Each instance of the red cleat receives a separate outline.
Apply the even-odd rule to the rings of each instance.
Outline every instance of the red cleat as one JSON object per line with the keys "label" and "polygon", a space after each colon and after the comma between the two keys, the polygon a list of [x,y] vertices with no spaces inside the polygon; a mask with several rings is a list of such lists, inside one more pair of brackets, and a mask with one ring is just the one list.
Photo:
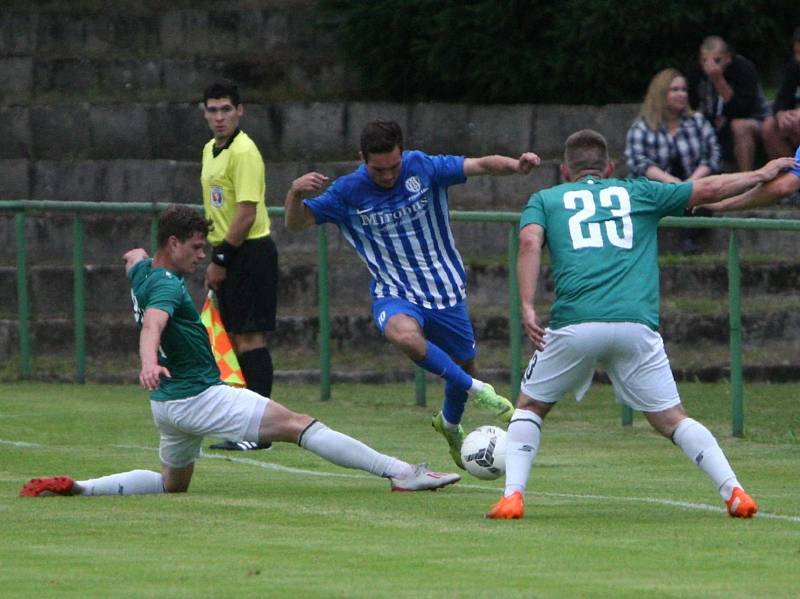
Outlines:
{"label": "red cleat", "polygon": [[34,478],[23,485],[20,491],[20,496],[25,497],[34,497],[58,495],[73,495],[74,480],[66,476],[55,476],[57,477]]}
{"label": "red cleat", "polygon": [[524,513],[524,497],[520,491],[516,491],[511,495],[503,498],[495,504],[485,516],[487,519],[519,519],[523,517]]}
{"label": "red cleat", "polygon": [[749,494],[739,487],[734,488],[730,499],[725,502],[730,516],[736,518],[750,518],[755,515],[758,510],[758,506]]}

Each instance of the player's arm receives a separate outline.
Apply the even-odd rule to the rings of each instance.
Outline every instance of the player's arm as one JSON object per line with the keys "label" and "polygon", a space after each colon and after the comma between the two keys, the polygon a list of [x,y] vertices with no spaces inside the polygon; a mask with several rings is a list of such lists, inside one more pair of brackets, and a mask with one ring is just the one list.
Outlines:
{"label": "player's arm", "polygon": [[795,160],[792,156],[773,160],[758,170],[710,176],[693,182],[691,195],[688,204],[689,208],[722,200],[742,193],[756,185],[770,181],[776,177],[781,171],[795,166]]}
{"label": "player's arm", "polygon": [[169,313],[156,308],[147,308],[144,314],[140,333],[139,348],[141,367],[139,378],[140,382],[144,388],[151,391],[158,388],[161,376],[171,377],[168,369],[158,364],[158,353],[162,333],[169,319]]}
{"label": "player's arm", "polygon": [[143,248],[136,248],[130,250],[123,255],[123,259],[125,262],[125,270],[126,274],[139,262],[149,257],[147,253]]}
{"label": "player's arm", "polygon": [[518,158],[514,158],[498,155],[490,155],[477,158],[465,158],[463,165],[463,172],[466,177],[481,175],[497,175],[526,174],[541,163],[540,157],[536,154],[532,152],[525,152]]}
{"label": "player's arm", "polygon": [[704,207],[715,212],[726,212],[767,206],[784,197],[791,195],[800,189],[800,177],[789,171],[767,183],[758,185],[746,192],[719,202],[705,205]]}
{"label": "player's arm", "polygon": [[527,336],[533,343],[537,350],[544,349],[544,329],[538,324],[534,304],[540,270],[541,252],[544,240],[544,228],[537,224],[529,224],[520,231],[520,245],[518,253],[517,273],[524,329]]}
{"label": "player's arm", "polygon": [[304,197],[318,194],[329,181],[328,177],[316,172],[310,172],[294,180],[286,194],[284,219],[286,228],[291,231],[298,231],[312,226],[316,222],[312,212],[303,202]]}

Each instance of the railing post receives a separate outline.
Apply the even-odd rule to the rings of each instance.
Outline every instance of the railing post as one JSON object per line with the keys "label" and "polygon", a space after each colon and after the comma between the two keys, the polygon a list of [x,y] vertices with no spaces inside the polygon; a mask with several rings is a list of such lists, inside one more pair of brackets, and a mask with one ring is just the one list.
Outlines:
{"label": "railing post", "polygon": [[75,213],[73,227],[74,308],[74,329],[76,362],[75,381],[81,384],[85,383],[86,367],[86,349],[85,310],[85,285],[84,228],[80,213]]}
{"label": "railing post", "polygon": [[621,424],[624,426],[631,426],[633,422],[633,411],[628,405],[623,405],[621,411]]}
{"label": "railing post", "polygon": [[325,402],[331,398],[331,388],[330,320],[329,305],[329,280],[328,247],[326,230],[324,225],[318,227],[318,284],[319,318],[320,369],[320,399]]}
{"label": "railing post", "polygon": [[732,434],[737,437],[743,436],[743,380],[741,350],[741,276],[738,241],[735,229],[731,229],[728,255],[729,305],[730,372],[732,429]]}
{"label": "railing post", "polygon": [[426,398],[426,371],[419,366],[415,366],[415,402],[417,406],[425,407],[427,405]]}
{"label": "railing post", "polygon": [[27,249],[25,241],[25,234],[26,216],[24,210],[20,210],[15,215],[15,233],[16,255],[17,281],[18,329],[19,338],[20,366],[21,377],[25,379],[30,378],[32,373],[31,358],[30,325],[29,299],[27,283]]}
{"label": "railing post", "polygon": [[158,226],[159,214],[158,210],[154,206],[154,209],[150,224],[150,251],[152,257],[158,249],[157,238]]}
{"label": "railing post", "polygon": [[509,230],[508,253],[509,303],[509,331],[511,351],[510,383],[511,387],[511,400],[514,404],[519,391],[521,379],[521,350],[522,336],[521,309],[517,271],[517,259],[519,247],[519,232],[515,223]]}

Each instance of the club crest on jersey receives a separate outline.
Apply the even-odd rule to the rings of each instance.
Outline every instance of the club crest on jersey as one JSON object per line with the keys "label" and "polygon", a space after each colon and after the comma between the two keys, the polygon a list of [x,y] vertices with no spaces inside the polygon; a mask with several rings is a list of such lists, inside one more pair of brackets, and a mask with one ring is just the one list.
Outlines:
{"label": "club crest on jersey", "polygon": [[413,176],[405,180],[405,187],[408,191],[412,193],[416,193],[421,190],[422,186],[420,179],[416,176]]}
{"label": "club crest on jersey", "polygon": [[212,186],[210,190],[210,202],[212,206],[218,208],[222,207],[224,201],[223,188],[220,186]]}

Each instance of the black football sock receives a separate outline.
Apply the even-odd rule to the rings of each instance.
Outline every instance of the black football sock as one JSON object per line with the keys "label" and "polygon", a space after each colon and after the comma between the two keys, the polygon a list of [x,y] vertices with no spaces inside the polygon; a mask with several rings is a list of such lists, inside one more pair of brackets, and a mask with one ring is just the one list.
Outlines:
{"label": "black football sock", "polygon": [[270,352],[267,347],[262,347],[245,352],[237,356],[240,365],[247,384],[247,388],[265,397],[270,397],[272,388],[273,378],[273,365]]}

